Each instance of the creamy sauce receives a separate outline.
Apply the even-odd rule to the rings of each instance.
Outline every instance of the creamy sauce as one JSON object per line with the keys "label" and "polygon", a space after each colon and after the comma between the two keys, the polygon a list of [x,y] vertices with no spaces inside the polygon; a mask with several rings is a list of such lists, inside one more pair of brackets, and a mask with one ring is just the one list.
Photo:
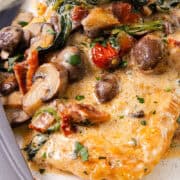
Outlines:
{"label": "creamy sauce", "polygon": [[[35,163],[29,162],[29,166],[36,171],[40,168],[46,168],[47,172],[60,173],[55,169],[59,168],[66,171],[70,171],[79,176],[87,178],[83,173],[83,169],[87,169],[91,175],[93,179],[98,179],[102,174],[106,177],[110,176],[110,179],[121,179],[123,175],[127,177],[143,177],[145,165],[149,168],[148,173],[152,170],[153,166],[158,162],[168,147],[172,136],[176,128],[175,119],[178,116],[177,109],[173,109],[173,105],[172,109],[167,105],[171,105],[172,96],[176,89],[175,81],[179,78],[178,72],[173,69],[169,68],[166,73],[159,75],[144,75],[135,69],[128,68],[124,70],[118,70],[114,73],[119,80],[120,90],[119,94],[109,103],[101,105],[98,103],[94,93],[94,88],[96,81],[96,77],[99,77],[102,73],[102,71],[92,66],[91,61],[86,56],[85,58],[85,62],[87,71],[85,76],[80,82],[69,85],[68,89],[65,95],[68,99],[68,102],[78,102],[74,99],[78,95],[82,95],[86,98],[80,102],[90,104],[100,108],[100,110],[108,112],[111,116],[110,121],[96,127],[82,128],[82,133],[73,134],[70,138],[66,138],[60,133],[53,134],[48,142],[40,150],[35,158]],[[70,153],[73,152],[73,146],[75,141],[85,142],[85,144],[89,150],[90,155],[93,159],[88,163],[83,163],[79,159],[73,160]],[[147,128],[141,126],[138,119],[134,119],[128,115],[134,111],[141,110],[142,108],[145,111],[148,124]],[[33,133],[25,127],[21,129],[16,130],[24,139],[23,146],[28,144],[32,138]],[[78,45],[82,42],[88,42],[82,35],[78,33],[71,38],[69,44],[73,44]],[[169,150],[165,158],[179,157],[180,152],[178,147]],[[106,154],[109,159],[110,165],[103,161],[98,160],[98,156]],[[132,137],[138,139],[141,143],[137,148],[132,146]],[[42,155],[45,151],[46,152],[52,155],[44,162],[42,159]],[[145,99],[145,104],[139,104],[136,97],[138,95]],[[166,88],[170,88],[173,92],[165,92]],[[154,110],[158,111],[156,115],[151,115]],[[118,118],[123,115],[125,119],[120,119]],[[122,171],[121,166],[126,168]],[[88,54],[88,48],[87,50],[85,56]],[[132,172],[128,171],[132,168]],[[175,139],[173,142],[177,142]]]}

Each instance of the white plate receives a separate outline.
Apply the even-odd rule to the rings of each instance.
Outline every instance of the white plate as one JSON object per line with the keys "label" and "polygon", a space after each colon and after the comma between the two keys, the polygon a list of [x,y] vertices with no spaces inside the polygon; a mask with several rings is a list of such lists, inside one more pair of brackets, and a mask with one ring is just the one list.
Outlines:
{"label": "white plate", "polygon": [[[157,165],[152,173],[142,179],[145,180],[180,180],[180,158],[169,158],[164,160],[163,160]],[[42,175],[37,172],[33,171],[33,176],[38,180],[80,180],[80,179],[74,176],[67,174],[68,175],[62,174],[52,174],[46,173]],[[35,6],[35,2],[38,0],[26,0],[26,2],[23,8],[29,11],[35,12],[34,10]]]}

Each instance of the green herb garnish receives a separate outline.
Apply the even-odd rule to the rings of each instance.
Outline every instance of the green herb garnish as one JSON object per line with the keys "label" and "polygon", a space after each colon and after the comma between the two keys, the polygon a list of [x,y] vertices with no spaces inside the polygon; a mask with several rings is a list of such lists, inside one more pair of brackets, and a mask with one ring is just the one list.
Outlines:
{"label": "green herb garnish", "polygon": [[33,137],[32,141],[23,149],[27,154],[28,158],[28,160],[32,160],[35,156],[42,146],[44,144],[45,144],[48,139],[49,136],[46,134],[37,134],[37,135]]}
{"label": "green herb garnish", "polygon": [[24,21],[20,21],[17,23],[23,27],[28,25],[28,22]]}
{"label": "green herb garnish", "polygon": [[142,120],[140,123],[142,124],[140,125],[146,126],[147,124],[146,120]]}
{"label": "green herb garnish", "polygon": [[75,142],[75,148],[74,152],[77,158],[79,155],[79,158],[80,156],[83,162],[88,161],[89,156],[88,151],[88,149],[78,142]]}
{"label": "green herb garnish", "polygon": [[123,119],[124,117],[124,115],[119,116],[120,119]]}
{"label": "green herb garnish", "polygon": [[13,57],[8,58],[8,72],[13,72],[13,68],[15,63],[23,60],[24,59],[24,55],[23,54],[19,54]]}
{"label": "green herb garnish", "polygon": [[81,100],[85,99],[85,96],[81,95],[78,95],[74,98],[78,101],[82,101]]}
{"label": "green herb garnish", "polygon": [[139,103],[143,104],[145,102],[144,98],[140,97],[137,95],[136,97],[139,102]]}
{"label": "green herb garnish", "polygon": [[167,88],[165,89],[164,90],[164,91],[169,92],[173,91],[172,90],[171,88]]}
{"label": "green herb garnish", "polygon": [[96,77],[96,80],[99,81],[101,80],[101,77]]}
{"label": "green herb garnish", "polygon": [[68,63],[74,66],[81,64],[81,59],[80,55],[76,54],[75,54],[71,56],[70,57],[68,61]]}
{"label": "green herb garnish", "polygon": [[177,120],[177,123],[180,124],[180,115]]}
{"label": "green herb garnish", "polygon": [[46,159],[47,157],[47,155],[45,151],[42,156],[43,159]]}
{"label": "green herb garnish", "polygon": [[54,30],[50,29],[48,29],[47,32],[48,33],[52,35],[56,35],[56,32]]}
{"label": "green herb garnish", "polygon": [[119,68],[126,68],[128,66],[128,62],[123,60],[124,61],[121,61],[119,66],[121,67]]}

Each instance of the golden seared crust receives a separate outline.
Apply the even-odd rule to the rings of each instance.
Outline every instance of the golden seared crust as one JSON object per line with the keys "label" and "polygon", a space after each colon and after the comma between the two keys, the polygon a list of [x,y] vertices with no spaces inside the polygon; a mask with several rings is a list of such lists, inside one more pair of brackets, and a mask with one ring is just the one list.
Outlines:
{"label": "golden seared crust", "polygon": [[[36,163],[44,167],[51,167],[72,173],[84,179],[97,180],[101,180],[104,178],[108,180],[121,180],[138,179],[151,172],[154,167],[160,160],[169,147],[173,135],[177,127],[176,121],[179,115],[180,101],[178,94],[175,93],[177,90],[176,82],[178,78],[178,73],[173,69],[169,67],[165,74],[157,75],[145,75],[135,69],[118,70],[114,73],[118,80],[120,91],[116,98],[109,102],[104,104],[98,104],[94,92],[94,88],[97,76],[98,78],[101,72],[93,66],[89,65],[85,76],[80,82],[70,85],[65,96],[69,98],[65,102],[77,102],[74,98],[78,95],[82,95],[86,98],[80,101],[85,104],[90,104],[112,115],[108,121],[97,126],[88,127],[79,127],[78,132],[66,137],[61,133],[54,133],[40,150],[34,159]],[[74,159],[73,155],[74,145],[77,141],[81,143],[88,148],[89,156],[89,161],[83,162],[80,158]],[[132,113],[143,109],[145,115],[142,119],[132,117]],[[77,37],[82,40],[82,35],[78,34],[71,39],[76,43]],[[145,103],[140,103],[137,97],[143,98]],[[47,155],[46,159],[41,158],[45,151]],[[142,120],[146,120],[146,126],[142,125]]]}

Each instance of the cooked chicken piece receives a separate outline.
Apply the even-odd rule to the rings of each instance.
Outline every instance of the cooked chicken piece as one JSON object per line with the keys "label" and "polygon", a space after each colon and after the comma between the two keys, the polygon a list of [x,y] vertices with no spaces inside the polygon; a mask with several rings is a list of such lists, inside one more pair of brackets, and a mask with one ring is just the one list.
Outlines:
{"label": "cooked chicken piece", "polygon": [[46,63],[46,64],[41,65],[36,72],[34,78],[34,82],[32,86],[23,99],[23,107],[24,111],[30,115],[33,115],[36,110],[45,102],[48,101],[57,95],[63,95],[64,92],[67,86],[67,82],[68,78],[67,72],[64,68],[64,67],[50,63]]}
{"label": "cooked chicken piece", "polygon": [[115,76],[116,75],[110,74],[104,74],[96,84],[95,87],[95,92],[96,96],[100,103],[104,103],[109,101],[113,99],[117,94],[119,90],[119,87],[118,82]]}
{"label": "cooked chicken piece", "polygon": [[109,11],[102,8],[93,8],[90,12],[88,16],[84,19],[82,20],[82,24],[84,29],[86,33],[89,37],[94,37],[98,35],[102,29],[106,29],[114,26],[118,24],[120,24],[119,23],[118,19],[114,17],[112,13],[109,12]]}

